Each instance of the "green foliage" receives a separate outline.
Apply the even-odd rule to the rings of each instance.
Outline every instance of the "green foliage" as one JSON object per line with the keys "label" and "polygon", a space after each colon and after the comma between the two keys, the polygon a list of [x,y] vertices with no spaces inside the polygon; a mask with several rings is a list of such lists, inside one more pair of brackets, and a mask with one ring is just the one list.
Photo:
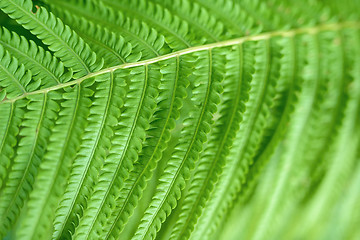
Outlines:
{"label": "green foliage", "polygon": [[360,239],[360,208],[360,5],[358,1],[314,0],[193,0],[0,0],[0,180],[0,239],[256,239]]}

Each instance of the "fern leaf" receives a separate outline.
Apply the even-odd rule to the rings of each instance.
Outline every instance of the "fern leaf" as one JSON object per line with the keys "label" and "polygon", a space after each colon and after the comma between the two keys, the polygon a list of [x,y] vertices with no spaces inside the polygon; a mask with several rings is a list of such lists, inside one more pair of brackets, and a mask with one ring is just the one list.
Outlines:
{"label": "fern leaf", "polygon": [[[240,127],[238,134],[234,141],[234,145],[239,147],[231,150],[227,158],[237,163],[231,169],[236,176],[227,176],[230,181],[227,186],[222,185],[221,188],[222,194],[233,196],[234,193],[229,189],[238,189],[244,176],[252,162],[250,159],[255,155],[261,141],[266,124],[265,118],[269,113],[269,107],[270,99],[273,97],[274,91],[270,91],[275,81],[274,75],[271,77],[271,74],[276,74],[277,70],[276,58],[271,58],[270,51],[272,50],[270,40],[266,40],[256,43],[260,46],[252,45],[250,49],[256,53],[253,55],[255,59],[255,70],[250,87],[250,98],[246,105],[246,110],[244,113],[244,118],[242,124],[243,128]],[[201,223],[193,236],[205,236],[205,231],[210,230],[207,225],[208,224]],[[263,64],[264,58],[267,63]],[[241,160],[238,163],[235,159]],[[247,72],[251,73],[251,68]],[[234,179],[236,179],[237,183],[234,183]],[[212,208],[216,211],[216,206]],[[266,68],[262,67],[264,66],[269,66]]]}
{"label": "fern leaf", "polygon": [[360,113],[360,41],[359,4],[346,0],[340,4],[333,0],[325,1],[304,0],[300,3],[292,0],[253,1],[249,0],[113,0],[40,0],[0,0],[0,139],[0,239],[280,239],[356,239],[360,233],[357,227],[360,216],[354,209],[358,208],[359,159],[360,129],[358,124]]}
{"label": "fern leaf", "polygon": [[41,88],[45,88],[65,82],[69,81],[72,77],[72,72],[68,71],[66,74],[63,64],[49,52],[44,50],[42,47],[38,47],[32,40],[28,41],[25,37],[17,35],[15,32],[11,32],[3,27],[0,31],[0,42],[3,47],[18,59],[22,62],[27,69],[31,69],[34,81],[41,80]]}
{"label": "fern leaf", "polygon": [[[131,176],[125,182],[116,204],[118,211],[117,210],[107,222],[107,229],[108,233],[105,238],[114,237],[121,231],[129,216],[133,211],[135,202],[141,197],[142,191],[144,189],[146,180],[149,180],[152,171],[155,167],[158,160],[160,160],[162,152],[165,149],[166,145],[162,145],[170,140],[170,130],[174,127],[175,123],[174,120],[179,117],[179,110],[182,104],[182,100],[186,95],[185,89],[189,83],[184,79],[184,75],[180,75],[182,68],[179,57],[177,57],[174,64],[173,61],[163,67],[159,70],[164,74],[164,85],[159,97],[160,99],[159,106],[166,106],[170,104],[169,110],[165,111],[161,110],[155,113],[153,122],[150,124],[151,134],[144,147],[143,152],[138,162],[135,164],[134,169],[130,174]],[[173,85],[171,90],[168,85]]]}
{"label": "fern leaf", "polygon": [[10,55],[11,54],[7,51],[0,44],[0,87],[3,89],[1,90],[6,92],[6,98],[11,99],[26,93],[34,90],[38,88],[40,84],[40,81],[32,81],[32,75],[31,71],[27,71],[24,65],[20,65],[17,59]]}
{"label": "fern leaf", "polygon": [[[154,57],[167,53],[167,49],[163,48],[164,44],[164,37],[158,34],[156,30],[150,27],[144,22],[137,20],[132,20],[125,18],[121,12],[115,11],[105,6],[100,2],[95,5],[94,0],[90,1],[85,4],[76,0],[74,5],[66,4],[62,1],[51,1],[50,4],[56,4],[53,8],[54,11],[61,15],[61,11],[60,8],[67,9],[72,13],[82,16],[88,20],[98,23],[102,23],[103,26],[108,28],[124,37],[126,41],[131,43],[135,49],[135,52],[141,52],[143,59]],[[69,21],[68,24],[72,24]]]}
{"label": "fern leaf", "polygon": [[176,1],[172,2],[168,1],[158,1],[158,3],[169,9],[170,12],[175,15],[189,23],[189,26],[193,27],[192,34],[196,34],[196,32],[201,36],[205,36],[206,42],[214,42],[219,41],[221,36],[223,32],[224,24],[218,21],[205,9],[196,3],[191,2],[189,1],[184,0],[180,1]]}
{"label": "fern leaf", "polygon": [[124,93],[123,87],[124,81],[114,83],[114,75],[111,73],[95,77],[95,84],[97,91],[94,96],[94,100],[90,108],[90,114],[87,119],[88,124],[84,131],[83,137],[86,141],[82,141],[80,148],[76,154],[72,169],[64,195],[56,212],[54,238],[63,238],[74,232],[76,225],[83,214],[83,210],[86,200],[90,195],[93,190],[86,185],[91,183],[93,185],[97,178],[96,174],[101,165],[101,161],[99,161],[105,154],[108,150],[110,146],[109,138],[114,134],[112,129],[116,124],[120,112],[116,107],[120,108],[124,101],[118,96]]}
{"label": "fern leaf", "polygon": [[[333,133],[336,128],[336,124],[339,124],[339,118],[341,119],[342,114],[340,109],[333,104],[340,104],[333,99],[328,97],[327,94],[331,94],[332,97],[341,96],[342,86],[344,79],[342,75],[343,64],[336,64],[337,68],[338,66],[337,73],[341,75],[336,77],[332,76],[333,84],[340,84],[340,86],[333,88],[329,86],[331,83],[328,78],[327,71],[324,72],[319,69],[326,69],[326,67],[319,67],[323,64],[327,66],[331,65],[327,61],[333,59],[328,57],[317,62],[318,71],[311,71],[318,75],[313,76],[309,75],[308,79],[318,79],[317,87],[311,87],[314,92],[313,99],[304,97],[303,108],[307,107],[308,111],[301,112],[303,118],[297,117],[298,120],[303,119],[303,124],[295,123],[300,128],[296,130],[303,132],[297,134],[291,135],[298,144],[298,149],[311,149],[315,144],[319,152],[314,149],[309,155],[305,153],[302,157],[289,148],[285,148],[283,156],[285,158],[291,157],[294,162],[292,166],[301,165],[311,162],[311,158],[314,156],[320,156],[317,160],[322,158],[321,156],[328,146],[327,144],[322,145],[319,139],[324,138],[330,140]],[[316,36],[310,40],[313,43],[309,46],[315,49],[309,52],[314,54],[318,57],[308,57],[314,60],[321,55],[332,54],[337,57],[332,61],[343,61],[341,56],[338,51],[339,48],[335,46],[330,50],[322,47],[322,43],[328,41],[327,36],[329,33],[323,33]],[[329,111],[334,111],[334,115],[329,115],[329,119],[322,119],[326,121],[324,122],[319,121],[317,113],[321,113],[321,109],[332,109]],[[273,194],[285,194],[286,190],[284,181],[282,182]],[[277,205],[270,201],[270,209],[265,213],[267,214],[277,208]],[[320,131],[310,131],[310,128],[317,124],[318,121],[322,126],[315,126]],[[297,198],[303,197],[302,196],[301,192],[292,197]],[[312,171],[311,164],[307,164],[308,171]],[[283,180],[291,178],[287,176],[282,175]],[[310,88],[310,81],[307,86],[306,84],[303,85]],[[296,184],[296,180],[292,180],[293,184]],[[322,128],[324,126],[326,128],[325,132]],[[306,193],[306,187],[302,192]],[[311,64],[312,66],[316,67],[316,64]],[[260,235],[260,231],[255,233]],[[298,138],[301,134],[301,137],[296,139],[296,135]],[[311,144],[311,147],[310,147],[306,144]],[[288,173],[292,172],[290,168]],[[279,216],[281,214],[280,210],[278,214]],[[292,178],[296,178],[294,174]],[[335,33],[330,33],[331,36]],[[267,216],[267,215],[265,216],[264,222]]]}
{"label": "fern leaf", "polygon": [[[205,98],[198,116],[194,118],[190,118],[185,121],[184,135],[192,136],[188,141],[179,143],[172,158],[168,164],[168,168],[160,179],[159,191],[154,197],[152,202],[146,211],[142,221],[135,236],[135,239],[154,239],[158,230],[159,232],[159,225],[176,205],[176,200],[180,197],[184,184],[184,180],[189,177],[188,172],[193,166],[198,157],[198,152],[201,151],[202,143],[206,141],[206,134],[208,133],[212,115],[216,110],[216,105],[219,101],[218,93],[221,89],[219,83],[222,79],[218,75],[213,76],[213,54],[210,49],[206,56],[199,54],[198,59],[200,68],[198,73],[193,73],[197,76],[198,86],[194,88],[192,97],[193,101],[198,102],[199,98],[204,96]],[[191,125],[195,119],[195,126]],[[188,134],[192,132],[193,130],[195,134]],[[208,82],[205,84],[205,78]]]}
{"label": "fern leaf", "polygon": [[31,0],[11,0],[7,1],[1,1],[0,8],[12,18],[16,20],[40,39],[53,51],[56,57],[60,58],[66,67],[71,67],[75,73],[74,77],[77,78],[98,70],[102,67],[102,62],[97,61],[95,53],[91,51],[88,45],[84,43],[82,39],[73,31],[67,26],[63,24],[61,20],[57,18],[50,12],[50,13],[43,7],[39,8],[35,14],[32,11],[33,6]]}
{"label": "fern leaf", "polygon": [[50,132],[45,126],[53,126],[56,115],[55,112],[59,110],[59,107],[56,102],[52,99],[53,93],[29,96],[30,103],[27,106],[28,111],[24,115],[24,120],[21,125],[22,128],[19,134],[23,138],[19,141],[17,151],[6,185],[2,190],[1,195],[2,200],[0,206],[1,220],[0,233],[3,237],[7,231],[15,221],[31,190],[39,166],[46,147]]}
{"label": "fern leaf", "polygon": [[18,102],[18,103],[0,104],[1,112],[1,129],[0,160],[1,158],[0,165],[0,189],[1,191],[4,187],[7,179],[12,165],[15,153],[14,148],[17,144],[18,141],[17,137],[19,133],[19,127],[21,123],[24,113],[23,109],[20,107],[23,103]]}
{"label": "fern leaf", "polygon": [[[141,78],[143,74],[134,76],[134,79],[142,81],[143,86],[143,90],[138,100],[139,102],[133,106],[137,106],[132,122],[132,126],[128,129],[125,140],[123,136],[113,140],[118,143],[113,145],[113,149],[110,149],[109,159],[105,160],[103,172],[99,177],[99,183],[94,190],[94,195],[90,198],[88,208],[84,215],[84,225],[80,221],[79,231],[80,235],[75,234],[75,237],[80,237],[88,238],[88,236],[93,235],[93,230],[96,224],[103,225],[106,220],[106,215],[100,213],[105,209],[114,205],[115,200],[118,196],[119,189],[121,188],[129,170],[133,168],[133,162],[137,162],[138,154],[141,150],[145,135],[145,131],[149,128],[148,122],[156,107],[156,103],[155,99],[158,94],[159,76],[157,66],[151,66],[145,65],[141,68],[136,68],[131,71],[141,73],[143,67],[144,77],[143,81]],[[129,97],[136,94],[130,90]],[[126,126],[122,121],[120,125]],[[127,107],[129,103],[125,101]]]}
{"label": "fern leaf", "polygon": [[74,30],[92,47],[98,56],[104,58],[105,62],[105,66],[113,66],[122,64],[128,62],[135,62],[141,58],[141,52],[136,52],[133,48],[131,43],[126,41],[121,35],[119,36],[115,33],[110,31],[106,28],[104,28],[97,24],[97,25],[90,21],[85,20],[84,18],[80,18],[64,10],[59,16],[64,16],[63,18],[67,20],[72,25]]}
{"label": "fern leaf", "polygon": [[[28,202],[27,208],[21,221],[21,230],[18,236],[23,239],[42,239],[51,237],[52,221],[55,216],[55,210],[65,189],[67,179],[69,174],[69,170],[80,146],[79,138],[83,135],[84,128],[86,125],[86,119],[89,114],[89,108],[91,101],[89,98],[93,92],[84,85],[78,85],[73,88],[64,89],[63,97],[64,101],[60,104],[63,108],[60,112],[51,136],[49,140],[48,148],[40,165],[39,172]],[[61,148],[58,147],[58,139],[62,140]],[[49,176],[52,176],[51,181],[49,181]]]}
{"label": "fern leaf", "polygon": [[150,1],[139,0],[133,1],[126,0],[122,1],[102,1],[106,4],[122,12],[127,16],[131,18],[135,17],[144,21],[152,23],[154,26],[158,26],[159,32],[164,35],[165,41],[170,48],[175,51],[203,43],[204,42],[198,42],[199,40],[193,37],[189,30],[189,26],[186,21],[182,20],[178,17],[171,14],[168,9],[165,8],[158,4],[156,4]]}
{"label": "fern leaf", "polygon": [[[201,155],[201,161],[195,170],[194,177],[190,183],[190,189],[185,197],[185,201],[182,207],[182,211],[171,236],[173,239],[177,238],[181,239],[188,234],[184,232],[190,230],[194,227],[190,226],[195,224],[197,216],[204,205],[223,166],[225,158],[231,146],[234,135],[231,129],[237,129],[241,120],[241,113],[244,109],[244,103],[247,99],[248,82],[247,75],[243,68],[244,61],[243,56],[243,47],[240,45],[231,51],[228,50],[225,66],[218,66],[219,69],[225,69],[225,76],[224,83],[223,106],[220,105],[221,110],[219,119],[213,129],[207,146]],[[231,68],[231,72],[226,70]]]}
{"label": "fern leaf", "polygon": [[[203,9],[205,8],[211,16],[221,20],[224,24],[224,28],[227,29],[226,33],[233,37],[237,37],[244,36],[250,33],[258,33],[262,31],[264,27],[264,23],[259,24],[255,25],[256,22],[259,23],[258,19],[250,12],[247,9],[244,5],[246,5],[245,1],[237,2],[239,1],[229,1],[219,0],[212,2],[197,0],[196,3]],[[170,1],[165,1],[166,4],[170,5]]]}

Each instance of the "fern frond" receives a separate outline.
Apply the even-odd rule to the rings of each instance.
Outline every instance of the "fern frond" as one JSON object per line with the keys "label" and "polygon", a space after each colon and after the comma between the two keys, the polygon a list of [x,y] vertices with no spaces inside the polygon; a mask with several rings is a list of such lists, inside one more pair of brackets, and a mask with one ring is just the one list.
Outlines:
{"label": "fern frond", "polygon": [[[144,22],[137,20],[130,20],[129,18],[125,18],[123,14],[108,7],[99,2],[95,4],[94,0],[88,1],[85,3],[79,0],[75,0],[73,4],[67,4],[62,1],[52,1],[48,3],[52,6],[53,11],[60,15],[63,10],[60,9],[66,9],[73,14],[81,16],[90,21],[97,23],[101,23],[102,26],[107,28],[114,32],[119,34],[124,37],[126,41],[131,43],[137,53],[141,52],[143,59],[146,59],[164,54],[168,52],[164,47],[164,38],[162,35],[158,34],[156,30],[150,27]],[[70,26],[75,23],[67,22]],[[66,18],[64,18],[65,22]]]}
{"label": "fern frond", "polygon": [[357,227],[360,214],[347,214],[360,205],[353,199],[360,196],[356,188],[358,182],[360,131],[359,125],[360,107],[360,25],[355,2],[341,8],[334,0],[324,1],[305,0],[301,4],[292,0],[253,1],[249,0],[163,0],[96,0],[42,1],[21,0],[0,0],[0,21],[3,26],[0,30],[0,239],[237,239],[356,238],[359,233]]}
{"label": "fern frond", "polygon": [[25,37],[17,35],[15,32],[11,32],[4,27],[0,29],[0,44],[15,57],[22,62],[27,69],[31,69],[34,81],[41,80],[41,88],[45,88],[65,82],[69,81],[72,77],[72,71],[65,72],[65,70],[62,62],[60,62],[57,58],[53,57],[51,53],[45,50],[41,47],[38,47],[36,43],[31,40],[27,41]]}
{"label": "fern frond", "polygon": [[[246,104],[246,109],[243,116],[242,127],[240,127],[238,134],[234,140],[234,146],[239,146],[236,148],[232,148],[227,158],[229,159],[231,167],[230,174],[226,176],[228,182],[224,185],[219,186],[222,196],[227,196],[232,198],[240,188],[245,176],[244,175],[248,172],[249,166],[253,164],[252,160],[264,135],[264,130],[267,123],[265,120],[268,115],[271,101],[275,93],[273,89],[277,72],[277,59],[276,54],[271,55],[270,51],[275,47],[271,47],[270,39],[259,42],[258,45],[248,45],[247,49],[254,52],[248,55],[247,62],[251,64],[253,57],[255,62],[255,69],[254,74],[251,74],[252,66],[245,66],[246,71],[252,78],[250,86],[249,100]],[[199,223],[193,236],[209,236],[206,231],[210,230],[208,224],[203,223]],[[216,219],[217,206],[212,206],[212,212],[216,215],[206,220]],[[263,63],[265,58],[266,64]]]}
{"label": "fern frond", "polygon": [[129,42],[125,42],[125,40],[122,36],[110,31],[106,28],[104,28],[99,25],[87,20],[83,18],[80,18],[75,15],[71,14],[67,11],[63,11],[61,16],[74,26],[73,28],[92,48],[97,54],[97,55],[105,60],[105,66],[109,67],[122,64],[128,62],[135,62],[141,58],[141,52],[136,52],[131,43]]}
{"label": "fern frond", "polygon": [[25,102],[17,102],[19,103],[0,104],[1,114],[0,116],[1,120],[0,122],[1,126],[1,133],[0,156],[0,160],[1,158],[0,165],[0,192],[5,186],[5,184],[12,166],[15,153],[14,147],[17,145],[18,139],[17,137],[19,133],[19,127],[21,123],[24,113],[23,109],[20,106]]}
{"label": "fern frond", "polygon": [[165,41],[170,48],[174,51],[201,44],[197,38],[193,34],[189,32],[189,25],[186,21],[182,20],[177,16],[172,15],[169,10],[165,8],[158,4],[154,3],[150,1],[143,0],[129,1],[131,0],[115,1],[111,1],[103,0],[104,3],[120,11],[128,17],[133,18],[135,14],[135,17],[139,19],[153,24],[155,29],[164,35]]}
{"label": "fern frond", "polygon": [[117,82],[114,81],[114,74],[111,72],[95,77],[93,85],[96,87],[97,91],[94,95],[90,110],[90,114],[86,120],[88,124],[85,129],[82,142],[74,160],[72,169],[64,195],[56,212],[54,238],[62,238],[70,237],[69,234],[73,233],[79,221],[83,214],[83,208],[85,207],[86,199],[90,197],[93,189],[88,187],[87,184],[93,185],[97,180],[97,173],[102,163],[99,159],[103,158],[110,147],[110,137],[114,134],[113,129],[116,125],[120,112],[118,108],[122,107],[123,101],[120,95],[124,94],[124,80]]}
{"label": "fern frond", "polygon": [[[160,184],[152,202],[146,211],[139,227],[135,235],[135,239],[154,239],[158,230],[159,232],[159,224],[169,215],[171,211],[176,205],[176,200],[180,198],[182,189],[184,188],[185,179],[189,178],[189,172],[194,166],[194,162],[198,159],[198,155],[202,148],[202,143],[206,141],[206,135],[210,129],[212,115],[216,110],[216,105],[220,100],[218,94],[221,90],[219,83],[222,80],[221,75],[217,75],[216,70],[213,66],[213,58],[221,56],[218,52],[214,53],[210,50],[204,53],[200,52],[193,57],[198,57],[197,61],[200,67],[193,74],[197,76],[193,91],[192,100],[198,104],[199,114],[193,112],[191,117],[184,120],[183,136],[193,136],[189,139],[183,138],[175,149],[173,156],[168,163],[168,165],[160,179]],[[204,97],[204,102],[198,101]]]}
{"label": "fern frond", "polygon": [[[130,128],[125,122],[119,122],[119,125],[128,129],[123,129],[124,135],[120,135],[114,140],[109,154],[109,158],[104,160],[103,173],[99,177],[99,184],[95,186],[94,195],[88,200],[88,210],[84,215],[84,223],[80,224],[78,232],[75,235],[75,237],[94,238],[98,233],[93,233],[95,225],[100,225],[96,228],[102,228],[106,221],[106,211],[101,211],[110,207],[114,207],[115,200],[119,197],[119,193],[128,174],[133,167],[132,164],[138,160],[138,155],[141,150],[145,136],[145,132],[149,127],[148,123],[156,107],[156,103],[155,99],[158,95],[157,89],[160,83],[159,68],[155,65],[151,66],[145,65],[141,67],[132,69],[135,75],[134,82],[139,81],[144,87],[135,89],[134,84],[130,86],[129,99],[133,96],[139,96],[139,99],[135,98],[138,103],[129,102],[125,101],[125,105],[129,111],[130,105],[133,106],[135,111],[131,114],[130,112],[125,112],[125,116],[130,113],[132,116]],[[142,89],[141,94],[135,94],[140,89]]]}
{"label": "fern frond", "polygon": [[21,1],[23,0],[11,0],[7,1],[1,1],[0,6],[1,10],[17,21],[25,28],[29,30],[47,45],[48,45],[50,50],[54,51],[55,56],[61,59],[65,66],[73,69],[75,78],[78,78],[95,71],[99,70],[102,66],[102,62],[96,59],[96,54],[92,52],[88,45],[84,43],[82,39],[72,30],[67,26],[63,24],[61,20],[55,17],[51,12],[49,13],[44,7],[40,7],[34,14],[32,11],[33,5],[31,0]]}
{"label": "fern frond", "polygon": [[202,41],[209,43],[212,42],[220,41],[222,34],[224,30],[224,25],[221,21],[216,21],[216,18],[212,15],[204,8],[198,4],[190,1],[184,0],[179,1],[157,1],[158,5],[162,5],[168,9],[173,15],[177,15],[181,19],[188,22],[189,27],[193,28],[191,33],[195,35],[205,36],[205,40]]}
{"label": "fern frond", "polygon": [[[79,150],[80,144],[79,140],[82,136],[86,125],[86,119],[89,114],[89,107],[92,101],[88,98],[94,93],[85,84],[77,85],[72,88],[65,89],[62,96],[63,100],[60,104],[63,108],[60,112],[48,144],[47,150],[39,169],[39,174],[33,188],[27,206],[27,210],[21,220],[21,230],[18,235],[23,239],[42,239],[51,237],[52,221],[55,216],[55,210],[64,192],[70,168],[76,156],[76,152]],[[59,139],[63,140],[59,149]],[[49,181],[49,176],[52,176],[51,181]]]}
{"label": "fern frond", "polygon": [[134,168],[130,173],[130,177],[125,181],[124,186],[121,190],[118,199],[116,199],[116,206],[115,210],[107,222],[106,229],[107,234],[104,239],[111,237],[115,238],[122,229],[128,218],[132,213],[134,208],[134,202],[136,203],[141,196],[147,180],[149,180],[153,170],[160,159],[162,154],[166,147],[166,143],[170,140],[170,131],[175,125],[175,121],[179,116],[179,109],[182,105],[182,100],[186,95],[185,89],[189,83],[183,77],[185,75],[180,75],[181,71],[179,58],[175,58],[174,60],[166,61],[160,69],[164,79],[160,85],[159,102],[158,101],[159,110],[154,113],[154,117],[150,124],[149,133],[149,137],[146,139],[142,153],[139,157],[139,161],[135,163]]}
{"label": "fern frond", "polygon": [[245,1],[230,1],[218,0],[211,3],[207,1],[197,0],[195,2],[207,10],[210,14],[223,22],[226,29],[226,34],[230,36],[227,37],[238,37],[257,33],[268,30],[268,24],[272,23],[261,21],[259,18],[260,15],[248,10],[248,3]]}
{"label": "fern frond", "polygon": [[0,44],[0,86],[2,89],[2,91],[6,93],[6,98],[11,99],[38,88],[41,81],[31,82],[32,76],[31,71],[26,71],[24,65],[19,65],[18,60],[10,55],[8,51],[6,51]]}
{"label": "fern frond", "polygon": [[[309,143],[314,146],[316,143],[320,150],[321,148],[316,141],[321,135],[319,137],[319,132],[309,131],[313,124],[317,122],[314,109],[317,109],[320,104],[324,104],[321,108],[326,110],[326,101],[321,99],[328,99],[322,96],[327,83],[323,74],[314,70],[308,71],[318,75],[308,77],[313,80],[304,79],[304,83],[302,85],[305,89],[302,89],[302,93],[309,92],[306,87],[313,89],[313,95],[309,95],[304,96],[300,95],[298,105],[302,104],[302,108],[298,107],[295,109],[303,109],[302,111],[296,112],[295,110],[293,119],[297,119],[298,120],[303,119],[303,123],[298,122],[294,123],[291,120],[290,124],[298,127],[292,129],[300,135],[305,139],[297,139],[297,149],[300,151],[304,151],[303,149],[307,149],[306,145]],[[295,162],[290,166],[295,166],[296,162],[299,164],[306,164],[307,158],[314,155],[316,156],[316,151],[309,152],[308,156],[306,152],[302,154],[298,152],[292,152],[293,155],[289,156],[285,155],[289,153],[289,149],[285,146],[281,154],[281,157],[287,156],[289,160],[290,158]],[[285,194],[285,184],[293,184],[297,180],[289,181],[290,174],[284,177],[285,172],[284,168],[279,175],[283,175],[279,181],[286,181],[289,183],[282,182],[282,184],[278,184],[274,191],[267,191],[263,193],[267,196],[273,194]],[[266,226],[265,221],[269,221],[269,216],[272,215],[271,222],[277,215],[269,213],[271,208],[273,212],[275,207],[281,206],[279,205],[271,205],[275,203],[270,200],[267,204],[268,208],[261,216],[260,226]],[[324,53],[319,47],[322,43],[316,38],[320,37],[315,35],[314,39],[304,40],[310,42],[309,47],[307,50],[309,54],[318,54],[319,57],[319,52]],[[262,238],[261,233],[268,230],[266,230],[260,227],[259,230],[254,233],[254,236]],[[316,66],[313,61],[312,65],[310,60],[315,61],[316,58],[311,55],[306,57],[310,62],[309,66],[317,67]],[[289,165],[283,166],[279,163],[279,168],[283,167],[287,169],[286,174],[291,172]],[[330,127],[327,122],[318,122],[324,125],[324,123],[327,129]],[[290,195],[294,197],[301,197],[300,193]],[[287,204],[277,199],[281,205]],[[256,220],[259,216],[258,214],[253,221],[260,222]],[[308,132],[314,132],[315,137]],[[319,79],[317,83],[314,79]],[[279,216],[282,211],[278,211]],[[318,69],[322,69],[319,66],[318,64]],[[295,137],[292,142],[296,141]],[[304,67],[307,69],[308,65]],[[320,131],[325,133],[327,131]],[[302,159],[298,161],[295,159]],[[281,197],[277,195],[276,198]],[[287,143],[292,141],[288,140]],[[333,129],[329,129],[330,132]]]}
{"label": "fern frond", "polygon": [[232,51],[227,50],[225,66],[219,66],[219,69],[225,69],[224,89],[223,102],[220,113],[220,117],[217,121],[216,127],[214,126],[209,140],[205,149],[201,155],[201,161],[195,170],[194,177],[190,183],[190,189],[185,197],[185,201],[182,207],[182,211],[176,224],[171,237],[180,239],[185,238],[188,233],[187,231],[191,231],[201,210],[213,188],[213,184],[217,181],[217,177],[221,171],[224,164],[225,158],[231,146],[235,131],[230,130],[238,129],[241,118],[241,112],[244,111],[244,103],[247,99],[248,95],[248,80],[243,68],[244,61],[243,56],[243,44],[234,47]]}
{"label": "fern frond", "polygon": [[[342,198],[343,190],[352,180],[350,177],[355,169],[357,164],[356,149],[359,143],[358,127],[355,122],[358,121],[359,105],[359,95],[357,91],[359,88],[356,66],[359,62],[359,59],[353,55],[346,53],[359,51],[358,45],[350,49],[348,44],[359,41],[358,35],[345,31],[335,34],[340,37],[342,44],[330,49],[326,52],[334,57],[326,59],[332,60],[333,65],[343,69],[337,72],[339,81],[332,83],[342,85],[342,87],[334,88],[329,88],[329,93],[333,89],[338,91],[338,97],[342,98],[342,101],[334,102],[335,106],[331,110],[334,114],[328,124],[333,126],[332,137],[327,137],[331,139],[326,155],[322,157],[329,165],[329,170],[328,174],[322,174],[322,181],[317,188],[311,188],[307,191],[317,191],[313,199],[306,198],[310,202],[305,211],[307,212],[312,211],[314,218],[310,220],[306,214],[301,215],[301,219],[308,220],[308,224],[303,225],[306,230],[316,236],[320,236],[321,233],[315,230],[311,224],[315,221],[322,221],[329,218],[332,214],[336,214],[335,210],[331,211],[329,206],[337,202],[340,203],[347,198]],[[335,189],[327,200],[322,195],[324,191],[328,191],[329,188]],[[343,88],[350,83],[354,84],[352,89]],[[324,73],[324,77],[333,75],[335,73]],[[336,61],[341,61],[343,64],[335,64]],[[355,68],[345,68],[350,65]],[[325,96],[324,104],[328,101]],[[296,225],[296,232],[300,228]],[[336,234],[343,234],[336,231]],[[337,115],[339,111],[344,111]],[[319,146],[320,141],[316,142]],[[321,137],[320,133],[316,134]],[[340,144],[341,141],[344,145]]]}
{"label": "fern frond", "polygon": [[53,98],[57,93],[43,93],[45,94],[29,96],[28,100],[27,109],[28,110],[24,115],[24,119],[21,124],[21,129],[19,135],[23,138],[19,141],[13,164],[7,181],[5,186],[1,192],[0,214],[1,218],[0,235],[4,236],[6,232],[15,221],[31,190],[35,178],[50,135],[50,131],[45,126],[53,127],[54,123],[54,119],[56,118],[56,113],[60,108]]}

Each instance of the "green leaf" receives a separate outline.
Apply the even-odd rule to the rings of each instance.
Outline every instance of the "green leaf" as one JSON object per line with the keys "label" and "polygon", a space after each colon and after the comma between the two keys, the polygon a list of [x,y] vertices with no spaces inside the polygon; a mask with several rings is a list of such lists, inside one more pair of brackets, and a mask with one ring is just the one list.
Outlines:
{"label": "green leaf", "polygon": [[359,239],[359,212],[360,106],[360,33],[359,4],[352,1],[276,0],[263,1],[243,0],[78,0],[60,1],[0,0],[0,131],[0,239],[7,239],[244,239]]}

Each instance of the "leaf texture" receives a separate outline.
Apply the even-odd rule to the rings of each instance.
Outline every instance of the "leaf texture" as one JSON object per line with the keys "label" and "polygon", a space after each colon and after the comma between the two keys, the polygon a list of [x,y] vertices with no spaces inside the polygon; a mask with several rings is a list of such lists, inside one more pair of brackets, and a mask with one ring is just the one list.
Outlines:
{"label": "leaf texture", "polygon": [[323,1],[307,0],[300,2],[289,0],[252,1],[248,0],[163,0],[76,0],[62,1],[0,0],[0,105],[0,239],[195,239],[359,239],[359,192],[360,94],[360,40],[359,3],[347,0],[340,4],[336,0]]}

